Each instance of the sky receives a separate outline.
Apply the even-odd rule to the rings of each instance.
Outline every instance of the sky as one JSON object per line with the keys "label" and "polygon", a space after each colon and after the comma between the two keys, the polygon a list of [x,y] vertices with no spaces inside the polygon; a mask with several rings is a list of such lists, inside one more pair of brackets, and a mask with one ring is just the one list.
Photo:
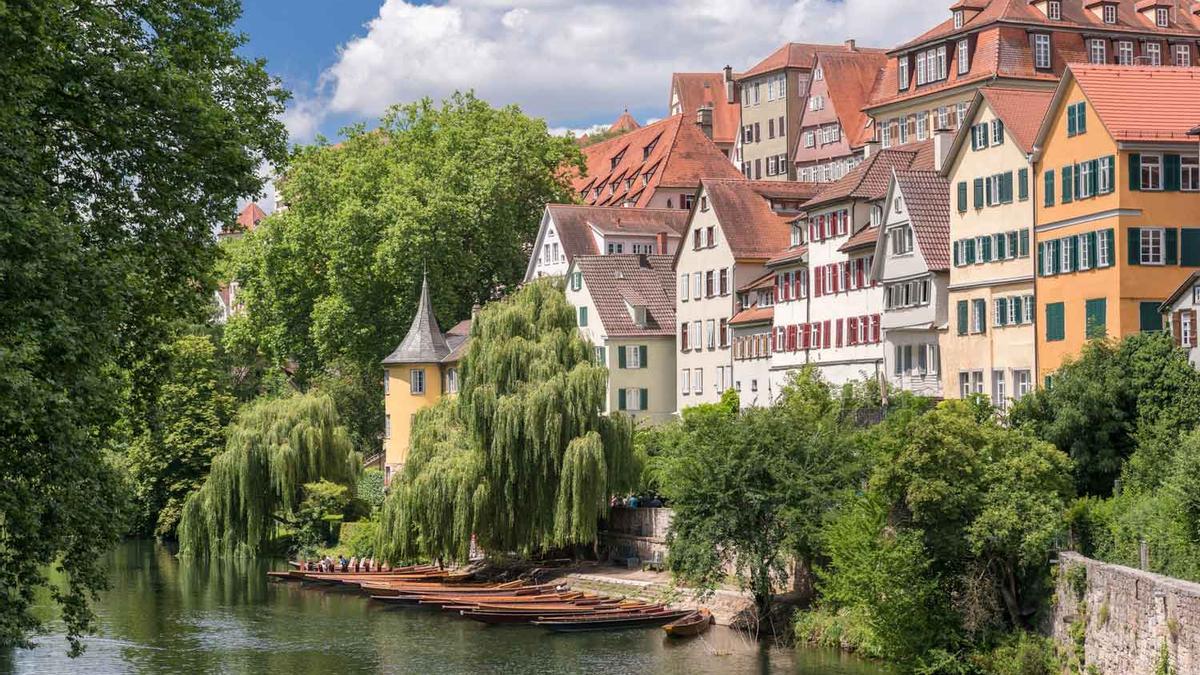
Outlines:
{"label": "sky", "polygon": [[837,43],[853,37],[862,46],[895,46],[948,18],[950,0],[590,0],[579,2],[538,0],[244,0],[244,14],[237,27],[250,38],[242,53],[267,59],[267,67],[294,95],[283,118],[293,143],[311,143],[318,133],[332,139],[347,124],[362,122],[371,126],[389,106],[429,96],[438,101],[457,90],[474,89],[477,95],[497,106],[514,103],[559,133],[610,124],[626,107],[642,123],[666,115],[671,72],[717,71],[727,64],[744,71],[787,41]]}

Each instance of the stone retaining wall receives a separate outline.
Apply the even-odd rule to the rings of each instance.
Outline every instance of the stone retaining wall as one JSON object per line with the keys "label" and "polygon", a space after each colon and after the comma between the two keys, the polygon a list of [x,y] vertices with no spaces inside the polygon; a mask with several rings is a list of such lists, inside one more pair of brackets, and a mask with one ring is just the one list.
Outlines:
{"label": "stone retaining wall", "polygon": [[[1082,634],[1084,662],[1104,675],[1139,675],[1155,672],[1165,642],[1175,674],[1200,673],[1200,584],[1175,579],[1127,567],[1099,562],[1068,551],[1060,555],[1052,630],[1054,638],[1067,649],[1076,650],[1078,637]],[[1086,586],[1081,598],[1077,588],[1083,580],[1077,569],[1086,571]],[[1082,632],[1072,626],[1082,621],[1085,628]]]}
{"label": "stone retaining wall", "polygon": [[609,560],[616,560],[631,553],[641,560],[665,560],[667,552],[666,539],[672,516],[672,510],[665,508],[641,508],[613,507],[605,524],[605,528],[600,534],[600,539]]}

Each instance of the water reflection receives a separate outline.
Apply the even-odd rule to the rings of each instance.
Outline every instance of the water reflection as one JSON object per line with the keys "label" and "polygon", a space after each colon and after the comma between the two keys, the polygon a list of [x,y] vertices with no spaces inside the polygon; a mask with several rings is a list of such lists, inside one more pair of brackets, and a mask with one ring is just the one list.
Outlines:
{"label": "water reflection", "polygon": [[89,640],[86,656],[74,661],[67,659],[61,633],[42,637],[38,649],[0,655],[0,671],[24,673],[332,673],[489,673],[522,675],[528,673],[661,673],[685,675],[771,673],[878,675],[883,669],[833,652],[783,649],[752,643],[741,634],[718,626],[701,638],[684,642],[669,641],[658,629],[560,636],[521,626],[486,626],[430,610],[384,609],[355,595],[267,581],[264,573],[273,566],[264,561],[179,562],[167,548],[148,542],[128,542],[109,554],[112,586],[97,606],[102,632]]}

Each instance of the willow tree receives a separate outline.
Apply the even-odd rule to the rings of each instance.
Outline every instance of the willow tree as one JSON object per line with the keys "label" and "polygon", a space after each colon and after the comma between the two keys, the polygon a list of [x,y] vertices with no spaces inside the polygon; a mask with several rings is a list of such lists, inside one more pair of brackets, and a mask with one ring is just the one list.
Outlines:
{"label": "willow tree", "polygon": [[466,558],[472,533],[484,550],[529,553],[595,541],[599,519],[607,513],[609,495],[633,489],[641,470],[632,445],[632,423],[627,417],[602,415],[607,386],[607,370],[593,361],[594,351],[576,329],[575,312],[556,283],[541,281],[527,285],[511,297],[485,308],[472,324],[471,341],[460,366],[461,393],[418,414],[413,427],[407,464],[385,503],[380,548],[393,560],[433,557]]}
{"label": "willow tree", "polygon": [[181,555],[205,556],[227,554],[257,555],[280,524],[289,524],[303,500],[305,484],[325,480],[353,486],[361,464],[330,396],[314,393],[286,398],[260,400],[243,410],[230,426],[225,450],[213,460],[211,471],[203,486],[186,499],[178,530]]}

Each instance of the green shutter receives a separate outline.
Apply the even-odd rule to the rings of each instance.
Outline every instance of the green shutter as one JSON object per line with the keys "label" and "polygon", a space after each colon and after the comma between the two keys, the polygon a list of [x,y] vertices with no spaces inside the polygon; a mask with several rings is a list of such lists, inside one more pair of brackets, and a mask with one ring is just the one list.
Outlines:
{"label": "green shutter", "polygon": [[983,208],[984,204],[984,179],[980,178],[976,178],[973,185],[974,189],[974,208],[978,210]]}
{"label": "green shutter", "polygon": [[1061,169],[1062,181],[1062,203],[1066,204],[1073,201],[1073,189],[1074,185],[1073,170],[1073,166],[1066,166]]}
{"label": "green shutter", "polygon": [[1008,300],[1013,305],[1014,325],[1018,325],[1022,323],[1024,314],[1023,313],[1023,304],[1024,298],[1021,296],[1014,296]]}
{"label": "green shutter", "polygon": [[1141,190],[1140,179],[1140,175],[1141,161],[1139,153],[1130,153],[1128,162],[1129,168],[1129,186],[1130,190],[1137,191]]}
{"label": "green shutter", "polygon": [[960,246],[960,242],[955,241],[952,245],[952,249],[953,261],[954,266],[961,266]]}
{"label": "green shutter", "polygon": [[587,307],[580,307],[578,312],[579,316],[579,327],[586,327],[588,324],[588,316]]}
{"label": "green shutter", "polygon": [[1077,104],[1076,124],[1077,134],[1085,134],[1087,131],[1087,125],[1086,102],[1081,102]]}
{"label": "green shutter", "polygon": [[1140,330],[1144,332],[1151,331],[1160,331],[1163,329],[1162,320],[1162,316],[1159,310],[1161,303],[1156,300],[1151,302],[1140,302],[1139,307]]}
{"label": "green shutter", "polygon": [[638,347],[639,351],[640,368],[644,369],[648,367],[648,348],[645,344]]}
{"label": "green shutter", "polygon": [[618,389],[618,410],[623,411],[627,409],[627,403],[626,390],[623,388]]}
{"label": "green shutter", "polygon": [[1087,339],[1103,338],[1106,334],[1106,298],[1085,300],[1085,334]]}
{"label": "green shutter", "polygon": [[1053,169],[1044,171],[1044,207],[1053,207],[1055,203],[1055,175]]}
{"label": "green shutter", "polygon": [[1007,325],[1007,316],[1008,300],[1005,298],[998,298],[996,301],[996,326],[1003,326]]}
{"label": "green shutter", "polygon": [[1067,107],[1068,129],[1068,137],[1072,137],[1076,135],[1078,130],[1076,115],[1076,108],[1074,104]]}
{"label": "green shutter", "polygon": [[1109,262],[1109,266],[1116,265],[1115,252],[1115,230],[1111,228],[1107,230],[1108,234],[1107,241],[1107,258]]}
{"label": "green shutter", "polygon": [[966,181],[960,181],[957,185],[957,196],[958,198],[957,202],[958,210],[961,213],[967,211],[968,205],[968,189]]}
{"label": "green shutter", "polygon": [[1062,302],[1052,303],[1046,305],[1046,341],[1060,341],[1065,339],[1064,316],[1064,306]]}
{"label": "green shutter", "polygon": [[1164,154],[1163,168],[1164,172],[1163,184],[1165,191],[1179,191],[1181,187],[1181,159],[1179,154]]}
{"label": "green shutter", "polygon": [[995,260],[1003,260],[1006,256],[1006,233],[1000,233],[993,236],[995,240],[993,247],[995,252]]}
{"label": "green shutter", "polygon": [[1097,243],[1097,232],[1090,232],[1080,236],[1086,236],[1088,241],[1088,255],[1087,264],[1089,268],[1094,269],[1097,267],[1098,258]]}
{"label": "green shutter", "polygon": [[958,335],[966,335],[968,331],[969,311],[968,302],[965,300],[961,300],[957,302]]}
{"label": "green shutter", "polygon": [[1088,163],[1090,168],[1089,183],[1089,193],[1094,196],[1098,194],[1099,179],[1099,160],[1090,160]]}
{"label": "green shutter", "polygon": [[1001,174],[1000,187],[1000,203],[1011,203],[1013,200],[1013,173],[1010,171]]}
{"label": "green shutter", "polygon": [[1045,270],[1045,257],[1047,254],[1047,246],[1046,242],[1039,242],[1038,246],[1037,263],[1036,272],[1038,276],[1048,276]]}
{"label": "green shutter", "polygon": [[1024,258],[1029,256],[1030,248],[1029,244],[1030,242],[1030,235],[1028,230],[1021,230],[1020,235],[1019,256]]}
{"label": "green shutter", "polygon": [[627,369],[626,346],[621,346],[617,348],[618,354],[618,369]]}
{"label": "green shutter", "polygon": [[981,262],[986,263],[991,262],[992,258],[992,242],[991,237],[985,237],[979,241],[980,247],[979,256]]}
{"label": "green shutter", "polygon": [[1071,237],[1072,241],[1072,270],[1077,272],[1080,268],[1080,248],[1079,237]]}
{"label": "green shutter", "polygon": [[1165,252],[1164,258],[1165,264],[1172,265],[1178,264],[1178,232],[1177,228],[1165,228],[1164,244]]}
{"label": "green shutter", "polygon": [[1061,270],[1061,241],[1056,239],[1048,243],[1047,251],[1051,258],[1050,270],[1051,274],[1058,274]]}
{"label": "green shutter", "polygon": [[648,403],[648,389],[642,388],[640,391],[641,400],[639,406],[641,410],[646,410],[649,408]]}
{"label": "green shutter", "polygon": [[972,302],[974,302],[974,309],[977,315],[981,317],[980,325],[981,329],[979,333],[983,334],[987,332],[987,327],[988,323],[987,318],[987,304],[985,299],[977,299]]}
{"label": "green shutter", "polygon": [[975,243],[975,239],[967,239],[964,243],[965,264],[969,265],[975,263],[976,258]]}
{"label": "green shutter", "polygon": [[1027,168],[1023,168],[1018,171],[1018,197],[1019,201],[1026,201],[1029,197],[1029,171]]}
{"label": "green shutter", "polygon": [[1128,233],[1128,245],[1127,256],[1128,264],[1133,265],[1140,265],[1140,228],[1129,228]]}
{"label": "green shutter", "polygon": [[1195,267],[1200,267],[1200,229],[1194,228],[1181,228],[1181,245],[1180,264],[1184,266]]}

